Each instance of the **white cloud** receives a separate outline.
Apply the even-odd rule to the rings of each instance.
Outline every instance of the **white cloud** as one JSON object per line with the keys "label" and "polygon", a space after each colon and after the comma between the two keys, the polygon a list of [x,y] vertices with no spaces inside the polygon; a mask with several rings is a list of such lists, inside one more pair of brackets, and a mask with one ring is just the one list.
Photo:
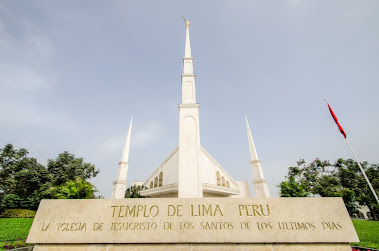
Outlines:
{"label": "white cloud", "polygon": [[20,98],[8,98],[0,94],[0,107],[6,107],[7,109],[2,109],[2,117],[7,119],[2,120],[2,126],[15,126],[19,125],[24,126],[39,126],[45,128],[58,128],[61,130],[69,130],[74,127],[73,124],[74,124],[69,117],[65,114],[60,113],[56,111],[53,111],[48,108],[41,108],[31,103],[25,102]]}
{"label": "white cloud", "polygon": [[289,6],[295,8],[300,6],[298,5],[302,5],[306,2],[303,0],[289,0],[286,2]]}
{"label": "white cloud", "polygon": [[122,152],[124,141],[124,139],[120,137],[118,137],[112,136],[105,140],[101,147],[101,150],[107,153],[111,153],[116,151],[121,152]]}
{"label": "white cloud", "polygon": [[[1,107],[7,107],[3,111],[2,116],[7,118],[3,123],[4,126],[28,125],[29,126],[40,126],[44,128],[55,128],[66,129],[71,127],[72,123],[66,115],[52,110],[48,107],[41,107],[38,103],[41,99],[37,96],[39,95],[54,84],[50,77],[52,73],[50,70],[50,61],[54,53],[54,47],[47,34],[43,34],[34,28],[33,23],[25,17],[21,16],[17,18],[5,7],[0,5],[0,13],[5,14],[0,16],[0,103]],[[17,32],[12,31],[17,30]]]}
{"label": "white cloud", "polygon": [[38,72],[30,67],[21,65],[1,63],[0,61],[0,88],[5,92],[7,88],[14,88],[18,90],[32,90],[36,88],[45,88],[50,87],[51,83],[43,76]]}
{"label": "white cloud", "polygon": [[151,121],[147,123],[142,125],[138,130],[137,128],[133,139],[133,132],[131,140],[133,140],[132,144],[136,147],[142,147],[150,143],[151,143],[159,137],[159,132],[161,128],[161,125],[156,121]]}
{"label": "white cloud", "polygon": [[[0,20],[0,89],[3,94],[12,89],[28,91],[38,88],[46,88],[51,86],[52,82],[48,77],[47,63],[50,61],[51,57],[54,53],[54,48],[52,43],[46,35],[42,35],[27,26],[24,26],[19,35],[22,39],[16,38],[15,35],[10,32],[12,29],[11,23],[15,20],[7,20],[8,15],[4,15]],[[25,20],[17,20],[18,24],[27,21]],[[44,67],[37,68],[39,65],[43,65]]]}
{"label": "white cloud", "polygon": [[35,54],[40,56],[51,57],[55,51],[51,42],[47,37],[39,35],[33,34],[28,36],[25,45],[27,51],[32,52],[32,54]]}

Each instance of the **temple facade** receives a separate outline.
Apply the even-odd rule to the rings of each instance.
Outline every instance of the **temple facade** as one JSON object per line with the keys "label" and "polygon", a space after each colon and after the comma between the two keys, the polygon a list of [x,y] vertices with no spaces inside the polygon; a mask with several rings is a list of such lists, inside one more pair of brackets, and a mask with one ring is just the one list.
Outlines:
{"label": "temple facade", "polygon": [[[248,181],[235,181],[200,144],[199,104],[196,101],[196,76],[193,71],[194,67],[194,62],[191,52],[189,29],[190,22],[186,20],[186,28],[185,51],[183,59],[183,74],[181,75],[182,93],[182,101],[179,105],[179,144],[144,182],[138,182],[134,183],[148,188],[141,191],[141,195],[154,198],[190,198],[213,197],[250,197]],[[246,117],[246,122],[251,159],[250,160],[253,176],[253,184],[256,197],[270,197],[267,182],[264,178],[262,167],[257,154],[248,122]],[[126,180],[129,163],[128,162],[132,122],[131,121],[129,128],[121,161],[119,163],[116,181],[113,184],[112,198],[124,198],[125,192],[127,185]]]}

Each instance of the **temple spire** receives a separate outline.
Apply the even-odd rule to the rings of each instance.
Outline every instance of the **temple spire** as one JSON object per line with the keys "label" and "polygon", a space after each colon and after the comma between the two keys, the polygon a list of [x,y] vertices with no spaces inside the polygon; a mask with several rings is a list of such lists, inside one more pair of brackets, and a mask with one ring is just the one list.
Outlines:
{"label": "temple spire", "polygon": [[132,126],[132,122],[133,118],[131,118],[131,119],[127,135],[123,151],[121,161],[129,162],[128,161],[130,145],[131,132]]}
{"label": "temple spire", "polygon": [[246,124],[248,137],[250,154],[251,155],[251,159],[250,163],[252,170],[253,176],[253,180],[252,180],[255,192],[256,197],[265,198],[271,197],[270,196],[267,183],[267,182],[264,178],[263,170],[261,165],[261,161],[258,158],[258,157],[254,143],[251,132],[250,128],[246,115],[245,116]]}
{"label": "temple spire", "polygon": [[190,22],[187,19],[183,18],[186,24],[186,38],[185,55],[183,59],[183,74],[181,75],[182,89],[182,102],[179,106],[179,155],[178,178],[178,198],[196,198],[203,197],[203,193],[200,170],[200,158],[201,154],[200,149],[199,113],[199,106],[196,102],[195,74],[193,72],[193,60],[191,53],[189,34],[189,26]]}
{"label": "temple spire", "polygon": [[125,195],[127,184],[126,180],[127,176],[129,162],[128,162],[130,143],[132,124],[132,117],[131,119],[126,139],[122,155],[121,160],[118,164],[118,169],[116,181],[113,182],[113,186],[111,198],[116,199],[122,199],[126,196]]}
{"label": "temple spire", "polygon": [[246,123],[248,138],[249,144],[249,148],[251,157],[251,161],[255,160],[259,160],[254,143],[250,128],[247,117],[246,118],[246,114],[245,117]]}

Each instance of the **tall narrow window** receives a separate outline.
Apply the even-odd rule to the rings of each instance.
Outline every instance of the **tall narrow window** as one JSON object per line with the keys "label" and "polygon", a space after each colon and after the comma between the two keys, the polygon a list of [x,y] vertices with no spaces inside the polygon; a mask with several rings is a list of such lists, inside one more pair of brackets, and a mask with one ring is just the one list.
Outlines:
{"label": "tall narrow window", "polygon": [[221,177],[222,185],[224,188],[225,186],[225,178],[223,176]]}
{"label": "tall narrow window", "polygon": [[151,181],[150,184],[150,188],[153,188],[153,181]]}
{"label": "tall narrow window", "polygon": [[220,173],[218,172],[216,172],[217,181],[217,185],[220,186],[221,186]]}
{"label": "tall narrow window", "polygon": [[158,185],[158,177],[155,177],[154,183],[154,187],[155,189]]}
{"label": "tall narrow window", "polygon": [[230,186],[229,181],[226,181],[226,187],[229,188],[230,188]]}
{"label": "tall narrow window", "polygon": [[159,177],[159,187],[161,187],[163,183],[163,172],[160,172]]}

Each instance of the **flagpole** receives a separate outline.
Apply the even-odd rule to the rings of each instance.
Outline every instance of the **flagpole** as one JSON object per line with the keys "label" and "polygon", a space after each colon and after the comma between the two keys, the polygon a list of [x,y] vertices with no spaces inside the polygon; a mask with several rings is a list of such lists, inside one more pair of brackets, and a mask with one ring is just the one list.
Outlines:
{"label": "flagpole", "polygon": [[364,177],[370,188],[370,189],[372,192],[376,200],[377,204],[379,204],[379,200],[377,195],[368,178],[360,163],[351,146],[348,140],[347,139],[346,137],[345,139],[349,147],[357,162],[359,166],[362,173],[363,173]]}

